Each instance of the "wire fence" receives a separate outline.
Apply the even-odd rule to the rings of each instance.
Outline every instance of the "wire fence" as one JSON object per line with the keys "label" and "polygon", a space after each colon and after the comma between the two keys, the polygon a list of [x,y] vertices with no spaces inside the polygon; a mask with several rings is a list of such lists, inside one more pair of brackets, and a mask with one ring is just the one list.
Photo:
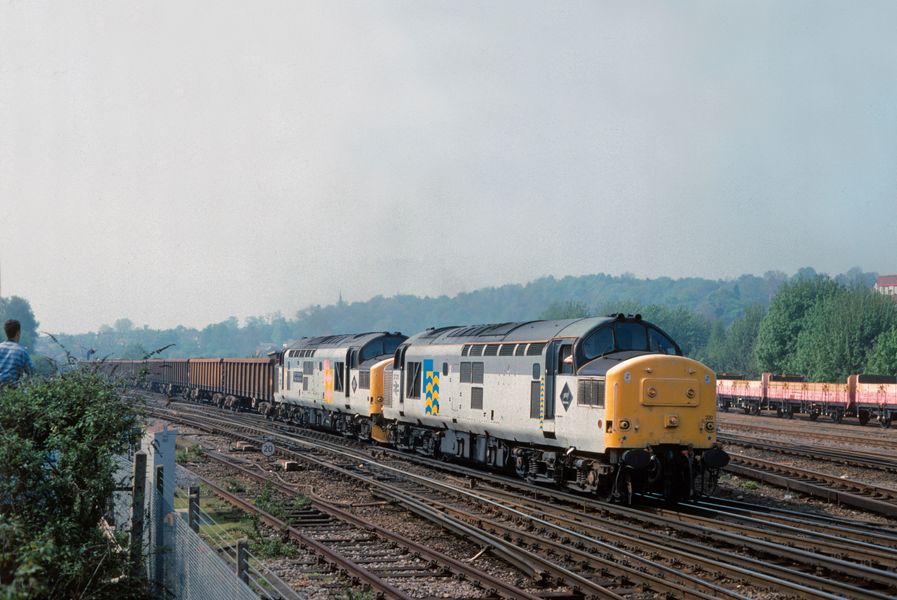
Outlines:
{"label": "wire fence", "polygon": [[160,432],[148,433],[141,450],[120,458],[120,466],[117,476],[118,488],[111,499],[107,519],[118,535],[129,535],[131,555],[143,568],[156,598],[162,599],[199,600],[223,598],[238,600],[290,600],[301,597],[291,590],[257,557],[250,552],[246,540],[236,534],[243,530],[226,527],[201,509],[196,498],[191,501],[188,474],[174,463],[176,431],[166,429]]}

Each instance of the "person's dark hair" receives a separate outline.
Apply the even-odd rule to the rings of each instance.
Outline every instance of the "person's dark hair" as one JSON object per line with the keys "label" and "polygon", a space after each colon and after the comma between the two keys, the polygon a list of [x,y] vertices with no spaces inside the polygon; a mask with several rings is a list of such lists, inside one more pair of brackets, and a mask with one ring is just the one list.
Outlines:
{"label": "person's dark hair", "polygon": [[9,340],[13,339],[21,330],[21,326],[19,321],[14,319],[9,319],[4,324],[4,328],[6,335]]}

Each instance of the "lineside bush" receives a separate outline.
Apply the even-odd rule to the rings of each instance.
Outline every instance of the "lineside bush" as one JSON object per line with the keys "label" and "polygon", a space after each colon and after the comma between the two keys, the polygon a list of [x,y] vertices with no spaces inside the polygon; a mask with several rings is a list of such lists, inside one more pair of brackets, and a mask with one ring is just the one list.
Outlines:
{"label": "lineside bush", "polygon": [[120,390],[89,370],[74,370],[56,378],[26,380],[17,388],[0,391],[0,598],[11,599],[75,598],[88,599],[147,598],[145,585],[132,579],[126,555],[99,527],[114,490],[115,455],[125,452],[139,437],[138,421],[132,409],[122,400]]}

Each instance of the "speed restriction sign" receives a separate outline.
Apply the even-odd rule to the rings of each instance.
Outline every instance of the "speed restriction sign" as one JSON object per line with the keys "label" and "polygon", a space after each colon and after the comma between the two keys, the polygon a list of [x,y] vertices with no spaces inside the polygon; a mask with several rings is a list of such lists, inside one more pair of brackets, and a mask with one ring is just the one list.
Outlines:
{"label": "speed restriction sign", "polygon": [[275,452],[275,446],[272,441],[267,441],[262,444],[260,449],[262,454],[268,457],[273,456]]}

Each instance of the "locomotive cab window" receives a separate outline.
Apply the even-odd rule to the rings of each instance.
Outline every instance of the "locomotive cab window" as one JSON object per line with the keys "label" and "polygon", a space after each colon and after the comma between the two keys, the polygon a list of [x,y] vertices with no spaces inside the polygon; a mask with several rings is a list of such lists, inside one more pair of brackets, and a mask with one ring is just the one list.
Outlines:
{"label": "locomotive cab window", "polygon": [[610,353],[614,350],[614,338],[612,328],[609,326],[600,328],[589,336],[582,345],[582,350],[585,360],[590,360],[599,356]]}
{"label": "locomotive cab window", "polygon": [[639,323],[625,323],[621,322],[614,324],[616,343],[617,350],[622,351],[630,350],[639,351],[647,351],[647,332],[645,326]]}
{"label": "locomotive cab window", "polygon": [[650,328],[648,333],[649,341],[649,351],[675,355],[676,351],[675,346],[670,339],[654,328]]}
{"label": "locomotive cab window", "polygon": [[580,359],[586,361],[614,352],[631,351],[644,351],[659,352],[667,354],[679,354],[678,348],[674,342],[659,330],[639,322],[618,322],[600,328],[585,339],[578,350],[581,354]]}

